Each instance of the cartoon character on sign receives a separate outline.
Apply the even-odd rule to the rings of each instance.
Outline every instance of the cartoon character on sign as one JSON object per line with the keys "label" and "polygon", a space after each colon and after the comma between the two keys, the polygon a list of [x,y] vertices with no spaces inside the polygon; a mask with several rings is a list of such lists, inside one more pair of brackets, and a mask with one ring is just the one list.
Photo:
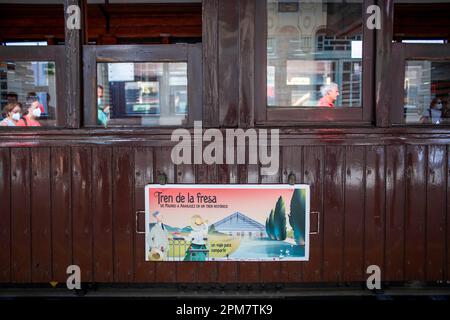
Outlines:
{"label": "cartoon character on sign", "polygon": [[191,242],[185,256],[184,261],[205,261],[207,257],[209,250],[207,249],[208,227],[207,221],[202,219],[201,215],[194,215],[191,219],[191,226],[192,230],[189,236],[186,240]]}
{"label": "cartoon character on sign", "polygon": [[148,241],[150,250],[149,255],[149,261],[162,261],[166,260],[169,247],[169,241],[168,239],[169,235],[167,229],[163,223],[163,215],[159,211],[153,212],[153,216],[156,220],[156,223],[151,226],[150,225],[151,229],[149,233]]}

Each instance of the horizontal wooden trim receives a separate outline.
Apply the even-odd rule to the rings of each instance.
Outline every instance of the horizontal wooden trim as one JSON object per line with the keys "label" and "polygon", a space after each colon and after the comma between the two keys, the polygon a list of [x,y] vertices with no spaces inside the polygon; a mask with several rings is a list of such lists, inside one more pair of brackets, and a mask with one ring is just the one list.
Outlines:
{"label": "horizontal wooden trim", "polygon": [[170,45],[104,45],[90,46],[92,45],[83,46],[83,49],[88,52],[92,50],[95,52],[97,63],[106,62],[165,62],[188,61],[188,44],[172,44]]}
{"label": "horizontal wooden trim", "polygon": [[296,121],[301,122],[321,122],[325,124],[335,121],[336,122],[352,122],[363,121],[363,108],[359,107],[351,108],[295,108],[269,107],[267,110],[267,121],[288,121],[292,122]]}

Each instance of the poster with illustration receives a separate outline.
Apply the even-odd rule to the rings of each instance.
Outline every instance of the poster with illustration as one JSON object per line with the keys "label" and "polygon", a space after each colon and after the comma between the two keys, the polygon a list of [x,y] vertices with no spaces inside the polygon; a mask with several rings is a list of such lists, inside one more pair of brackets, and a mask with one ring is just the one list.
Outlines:
{"label": "poster with illustration", "polygon": [[309,228],[310,190],[308,185],[147,185],[145,189],[146,212],[145,219],[145,230],[146,234],[145,255],[147,261],[307,261],[309,256]]}

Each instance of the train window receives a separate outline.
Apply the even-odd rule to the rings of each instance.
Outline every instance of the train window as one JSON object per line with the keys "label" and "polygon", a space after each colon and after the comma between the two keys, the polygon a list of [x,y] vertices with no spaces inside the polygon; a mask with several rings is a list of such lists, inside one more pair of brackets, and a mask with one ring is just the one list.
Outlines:
{"label": "train window", "polygon": [[267,86],[268,95],[267,102],[269,107],[285,106],[294,107],[361,107],[362,85],[362,42],[363,38],[362,17],[362,2],[310,1],[289,2],[274,0],[269,0],[267,5],[268,15],[268,31]]}
{"label": "train window", "polygon": [[56,126],[56,109],[58,104],[56,88],[56,66],[54,61],[0,61],[0,87],[2,111],[0,126],[19,127]]}
{"label": "train window", "polygon": [[134,124],[146,126],[163,125],[181,125],[186,122],[188,110],[188,87],[187,62],[175,62],[171,63],[161,62],[154,63],[146,62],[142,63],[97,63],[97,124],[105,127],[114,123],[116,119],[128,119],[130,124]]}
{"label": "train window", "polygon": [[115,127],[134,126],[140,127],[165,126],[189,126],[196,120],[201,120],[202,108],[202,89],[200,84],[202,80],[201,64],[202,60],[201,45],[195,44],[170,44],[166,45],[120,45],[84,46],[84,70],[85,92],[84,100],[85,126]]}
{"label": "train window", "polygon": [[411,60],[407,60],[405,68],[405,92],[404,115],[404,122],[408,124],[414,123],[427,124],[450,124],[450,61]]}
{"label": "train window", "polygon": [[[307,121],[327,121],[332,120],[355,121],[369,121],[371,116],[371,80],[372,66],[370,53],[373,47],[373,33],[363,22],[366,7],[371,2],[362,0],[346,1],[322,0],[318,1],[300,0],[296,1],[267,0],[264,14],[267,33],[265,44],[266,57],[260,58],[265,61],[266,67],[263,84],[267,88],[265,100],[266,110],[266,120]],[[365,95],[362,90],[368,90]]]}

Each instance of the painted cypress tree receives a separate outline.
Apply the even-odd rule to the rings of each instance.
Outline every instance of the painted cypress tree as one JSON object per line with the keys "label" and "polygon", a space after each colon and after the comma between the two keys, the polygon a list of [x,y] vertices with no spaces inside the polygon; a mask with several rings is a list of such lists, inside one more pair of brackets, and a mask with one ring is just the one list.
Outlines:
{"label": "painted cypress tree", "polygon": [[282,197],[280,196],[276,204],[274,215],[274,235],[276,240],[284,241],[286,239],[287,235],[286,224],[286,220],[285,203]]}
{"label": "painted cypress tree", "polygon": [[268,235],[271,240],[275,240],[274,231],[274,210],[272,209],[269,215],[268,220],[268,224],[267,229]]}
{"label": "painted cypress tree", "polygon": [[305,190],[295,189],[290,203],[290,207],[289,222],[294,232],[294,239],[298,245],[304,245],[305,241],[305,221],[306,195]]}

